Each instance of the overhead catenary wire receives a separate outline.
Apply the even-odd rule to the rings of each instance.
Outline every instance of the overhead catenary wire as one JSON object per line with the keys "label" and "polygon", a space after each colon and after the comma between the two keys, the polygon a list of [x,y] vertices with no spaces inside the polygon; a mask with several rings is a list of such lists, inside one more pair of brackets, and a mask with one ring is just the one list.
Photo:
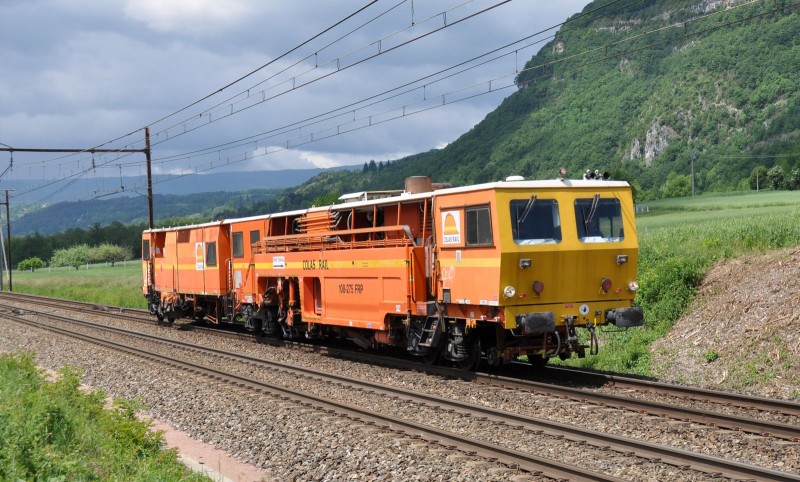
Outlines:
{"label": "overhead catenary wire", "polygon": [[[233,144],[253,142],[256,138],[282,130],[287,129],[291,130],[315,124],[317,120],[331,115],[338,116],[337,112],[346,113],[353,109],[358,110],[368,107],[392,98],[401,96],[415,90],[424,89],[432,84],[474,68],[481,66],[487,63],[518,52],[553,38],[553,36],[546,37],[519,47],[512,51],[504,53],[475,65],[427,84],[419,85],[408,90],[399,92],[400,90],[476,61],[531,39],[537,36],[583,18],[609,6],[625,0],[615,0],[609,3],[578,15],[558,24],[549,27],[515,41],[489,51],[433,73],[382,92],[311,117],[240,139],[193,151],[154,159],[154,161],[162,161],[172,159],[182,159],[189,155],[205,152],[210,152],[229,147]],[[394,93],[392,96],[373,103],[367,103],[379,98]],[[641,3],[646,0],[638,0],[633,3]]]}
{"label": "overhead catenary wire", "polygon": [[[146,125],[157,124],[178,114],[206,100],[262,70],[267,67],[297,50],[347,21],[378,2],[378,0],[373,0],[311,37],[281,54],[277,57],[233,81],[219,88],[197,100],[172,112],[172,113],[162,117]],[[98,148],[116,142],[139,132],[143,128],[139,128],[93,147]],[[52,160],[58,160],[69,156],[61,156]]]}
{"label": "overhead catenary wire", "polygon": [[[181,127],[183,131],[181,135],[190,132],[195,129],[187,130],[185,125],[190,122],[210,115],[215,112],[231,110],[231,114],[236,114],[241,111],[233,111],[235,103],[229,104],[233,100],[244,95],[250,98],[269,89],[252,93],[252,89],[265,83],[295,66],[313,57],[387,14],[410,0],[401,1],[335,39],[313,53],[270,76],[263,80],[204,110],[153,133],[151,137],[166,137],[160,143],[173,139],[179,135],[170,136],[169,130]],[[304,42],[238,79],[196,101],[147,125],[151,127],[184,111],[206,100],[274,63],[356,15],[378,0],[374,1]],[[278,86],[311,71],[316,70],[328,64],[341,61],[345,57],[373,45],[377,44],[408,29],[408,27],[395,31],[377,40],[373,40],[351,52],[330,60],[278,84]],[[470,3],[475,0],[468,0],[456,6],[443,11],[416,22],[417,26]],[[511,1],[503,0],[496,4],[450,24],[455,24],[467,19],[477,16]],[[331,73],[300,85],[293,85],[292,91],[332,75]],[[386,50],[381,53],[386,53],[407,44],[426,36],[426,34]],[[44,163],[63,159],[71,156],[62,156],[43,161],[35,161],[35,163]],[[118,140],[142,131],[139,129],[116,139]],[[362,59],[359,63],[369,60],[374,57]],[[427,35],[442,30],[441,28],[428,33]],[[230,117],[229,114],[215,120]],[[347,66],[348,68],[358,64],[354,63]],[[136,139],[134,144],[144,140]],[[340,67],[337,72],[346,69]],[[264,100],[270,100],[275,97],[271,97]]]}
{"label": "overhead catenary wire", "polygon": [[[311,120],[322,118],[329,115],[342,115],[334,113],[348,110],[371,100],[388,94],[464,65],[507,48],[514,45],[578,20],[593,14],[610,6],[620,3],[625,0],[614,0],[606,4],[574,16],[566,21],[559,23],[523,38],[434,73],[353,103],[288,125],[219,145],[187,153],[178,154],[164,158],[156,158],[154,162],[170,159],[184,159],[188,156],[200,152],[211,152],[235,144],[252,142],[254,138],[285,129],[292,130],[314,124]],[[500,58],[552,38],[548,37],[518,48],[514,51],[506,53],[489,60],[487,62]],[[445,77],[434,82],[413,88],[395,95],[394,97],[428,86],[445,78]],[[374,104],[365,104],[355,109],[359,110]],[[628,6],[645,1],[637,0],[627,5]],[[477,67],[483,64],[477,64],[471,68]],[[188,133],[192,130],[187,130],[183,133]],[[608,13],[616,13],[617,10]]]}
{"label": "overhead catenary wire", "polygon": [[[291,90],[295,90],[307,84],[297,86],[295,83],[297,78],[312,71],[320,69],[327,65],[337,63],[337,71],[341,70],[340,62],[345,58],[376,44],[380,45],[390,38],[408,30],[409,28],[436,18],[472,2],[474,0],[468,0],[456,6],[422,20],[416,24],[412,21],[410,26],[394,31],[385,36],[361,46],[349,52],[324,62],[320,64],[317,60],[318,54],[394,10],[410,0],[403,0],[353,29],[330,42],[313,53],[297,61],[242,91],[206,109],[200,113],[173,124],[155,133],[156,136],[196,119],[211,115],[216,112],[234,110],[234,105],[255,96],[260,93],[265,97],[265,92],[284,84],[293,83]],[[314,67],[308,69],[264,90],[253,93],[251,91],[257,87],[263,85],[276,77],[313,58],[315,59]],[[238,97],[246,95],[245,99],[234,102]]]}
{"label": "overhead catenary wire", "polygon": [[[180,133],[170,136],[168,129],[155,132],[153,137],[167,136],[163,139],[155,141],[152,146],[156,146],[204,127],[211,124],[241,113],[251,108],[280,97],[286,94],[307,86],[389,53],[434,34],[457,25],[465,21],[476,17],[507,3],[512,0],[501,0],[496,3],[478,11],[407,40],[344,66],[340,66],[335,70],[321,75],[304,83],[293,85],[291,89],[284,91],[268,97],[264,96],[261,100],[236,110],[232,104],[228,104],[225,108],[230,107],[230,112],[213,119],[206,113],[198,115],[198,119],[206,116],[208,121],[193,128],[183,127]],[[171,127],[185,126],[182,122]]]}
{"label": "overhead catenary wire", "polygon": [[[335,74],[353,66],[358,65],[379,56],[395,50],[416,41],[469,19],[485,13],[499,6],[510,2],[512,0],[501,0],[493,5],[436,29],[413,38],[376,54],[360,60],[336,71],[324,75],[297,87],[299,88]],[[29,204],[28,207],[51,198],[57,193],[62,191],[73,184],[78,179],[74,179],[58,190],[42,199]],[[21,192],[20,195],[27,194],[43,188],[48,187],[60,181],[49,182],[36,187]],[[84,170],[74,175],[79,178],[86,174],[89,170]],[[166,142],[167,138],[163,140],[153,142],[153,146]],[[188,130],[184,129],[183,134],[195,129]],[[153,137],[158,137],[158,133]]]}
{"label": "overhead catenary wire", "polygon": [[[209,171],[224,165],[234,164],[266,155],[309,144],[350,132],[367,128],[410,115],[438,108],[448,104],[465,100],[488,94],[491,90],[470,95],[460,99],[433,106],[413,112],[408,112],[407,105],[400,109],[395,109],[398,114],[392,117],[353,128],[344,132],[338,132],[327,135],[321,135],[323,131],[318,131],[302,136],[308,140],[302,141],[300,137],[295,138],[296,142],[290,146],[282,147],[274,147],[272,151],[266,150],[262,153],[250,155],[246,152],[235,156],[231,156],[215,165],[212,161],[207,168],[196,168],[191,172],[183,174],[173,174],[170,179],[163,179],[157,182],[164,182],[187,175]],[[691,37],[708,33],[723,28],[758,18],[779,11],[780,7],[693,32],[687,32],[674,38],[663,40],[633,49],[619,52],[609,56],[607,52],[600,58],[576,65],[566,70],[558,71],[564,73],[581,69],[600,62],[633,54],[648,49],[676,42]],[[528,80],[534,81],[552,77],[556,73],[543,68],[562,62],[563,58],[532,66],[522,71],[545,71],[541,75]],[[483,83],[488,85],[502,77],[511,78],[514,74],[510,73]],[[493,91],[514,87],[515,83],[498,87]],[[732,8],[737,8],[759,2],[754,0]],[[684,28],[684,21],[670,27],[673,28]],[[458,89],[462,91],[481,84],[480,83]],[[583,52],[587,54],[599,51],[595,48]],[[651,30],[650,34],[661,32],[663,28]],[[615,45],[622,44],[618,40]],[[578,55],[572,55],[573,60]],[[642,36],[636,35],[636,39]],[[707,17],[713,14],[702,16]]]}
{"label": "overhead catenary wire", "polygon": [[[572,67],[572,69],[576,69],[583,68],[594,63],[605,61],[611,58],[627,55],[656,46],[678,41],[691,36],[700,35],[721,28],[753,19],[762,16],[767,15],[781,9],[780,7],[739,19],[723,24],[716,25],[704,30],[684,34],[680,36],[654,43],[632,50],[620,52],[614,55],[608,55],[606,50],[606,54],[597,59]],[[609,45],[619,45],[625,42],[649,34],[653,34],[662,31],[666,28],[684,28],[687,23],[698,20],[699,18],[695,17],[687,21],[675,24],[668,27],[662,27],[642,34],[638,34],[629,38],[610,43]],[[277,149],[254,156],[247,157],[247,153],[244,154],[242,159],[236,160],[235,156],[224,162],[218,162],[216,166],[212,163],[210,168],[204,168],[196,167],[193,172],[202,172],[213,169],[221,165],[230,164],[272,153],[286,149]],[[296,147],[328,138],[334,136],[330,135],[323,136],[318,133],[312,133],[309,140],[292,145],[292,147]],[[543,64],[530,67],[522,71],[535,70],[554,65],[565,61],[565,58],[553,60]],[[604,47],[591,49],[577,53],[568,58],[573,59],[596,52]],[[548,72],[539,76],[528,80],[535,80],[552,76],[554,72]],[[702,17],[705,18],[724,13],[731,10],[727,10],[714,12]],[[754,1],[732,7],[738,8],[758,2]],[[512,83],[504,86],[499,86],[495,89],[490,90],[513,87]],[[484,92],[467,97],[473,98],[489,92]],[[350,132],[370,126],[363,126],[346,132]],[[398,116],[381,122],[380,123],[400,117]],[[513,74],[508,74],[502,77],[509,77]],[[796,3],[789,6],[790,8],[796,6]],[[429,110],[437,107],[432,107],[424,110]],[[371,125],[377,125],[377,122]],[[338,132],[334,135],[340,135]]]}

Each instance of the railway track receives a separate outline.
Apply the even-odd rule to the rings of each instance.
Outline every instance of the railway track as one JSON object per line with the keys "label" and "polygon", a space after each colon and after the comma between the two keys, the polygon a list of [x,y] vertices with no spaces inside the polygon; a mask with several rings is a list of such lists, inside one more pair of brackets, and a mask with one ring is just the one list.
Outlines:
{"label": "railway track", "polygon": [[[593,403],[618,409],[625,409],[678,420],[698,423],[770,437],[775,437],[795,442],[800,441],[800,425],[793,425],[780,422],[762,420],[755,418],[717,412],[719,405],[729,405],[734,401],[742,403],[751,397],[755,406],[766,399],[759,397],[753,397],[699,389],[690,389],[662,383],[646,385],[650,391],[659,395],[690,394],[691,399],[714,403],[717,407],[700,409],[672,404],[651,401],[634,397],[591,391],[581,388],[571,388],[554,384],[482,373],[477,375],[476,381],[504,387],[512,388],[589,403]],[[781,414],[796,419],[800,413],[800,405],[791,402],[775,400],[770,406],[772,414]],[[633,378],[630,385],[636,386]],[[565,375],[569,375],[570,371],[564,371]]]}
{"label": "railway track", "polygon": [[670,395],[678,399],[704,401],[726,405],[730,405],[752,410],[756,410],[768,412],[778,412],[800,416],[800,404],[792,401],[737,393],[711,390],[621,375],[600,373],[565,367],[549,366],[543,375],[549,380],[561,380],[568,379],[572,383],[584,386],[609,387],[616,387],[646,392]]}
{"label": "railway track", "polygon": [[[295,377],[313,378],[320,383],[346,385],[350,391],[360,391],[429,407],[485,424],[497,424],[497,430],[531,432],[540,437],[564,438],[581,446],[581,450],[613,451],[626,457],[638,459],[637,463],[671,464],[679,470],[696,471],[709,475],[741,479],[774,480],[800,480],[797,476],[724,459],[609,435],[598,434],[594,431],[540,419],[513,414],[481,405],[466,403],[393,387],[335,375],[316,370],[278,365],[267,361],[132,332],[29,310],[26,315],[12,315],[8,306],[4,315],[7,319],[25,317],[44,317],[64,323],[79,323],[86,327],[169,347],[169,351],[176,350],[206,353],[210,360],[222,358],[260,370],[289,373]],[[516,465],[529,471],[563,477],[565,473],[575,480],[616,480],[584,470],[576,472],[574,467],[499,445],[486,442],[415,422],[399,420],[396,413],[383,416],[348,403],[332,403],[332,399],[292,390],[228,373],[210,369],[204,364],[199,365],[169,359],[174,357],[135,348],[128,343],[88,340],[94,343],[103,343],[117,350],[137,350],[134,354],[156,360],[160,363],[170,363],[206,376],[221,378],[237,385],[284,394],[341,414],[392,427],[400,426],[408,433],[459,447],[463,450]],[[57,330],[61,333],[86,339],[87,334],[76,334],[71,330],[48,323],[47,329]],[[508,388],[513,380],[502,380],[495,376],[489,376],[491,380]]]}
{"label": "railway track", "polygon": [[31,303],[41,307],[44,306],[59,309],[64,309],[91,314],[107,314],[118,318],[127,319],[134,321],[151,322],[153,321],[146,310],[129,308],[125,308],[93,303],[34,295],[22,293],[0,291],[0,301]]}
{"label": "railway track", "polygon": [[[530,366],[512,367],[511,371],[518,376],[506,376],[502,373],[481,372],[475,373],[448,367],[422,365],[418,361],[316,344],[263,339],[267,343],[288,346],[361,362],[423,372],[434,375],[473,381],[494,386],[528,391],[532,393],[556,397],[583,403],[592,403],[606,407],[621,408],[680,421],[704,424],[758,435],[776,437],[795,442],[800,441],[800,404],[790,401],[684,386],[632,377],[591,372],[563,367],[550,366],[540,376],[530,373]],[[133,310],[68,300],[60,300],[32,295],[0,293],[0,299],[34,302],[38,305],[79,311],[84,313],[101,314],[129,320],[154,323],[146,310]],[[249,337],[253,335],[226,331],[195,325],[179,325],[184,328],[213,332],[214,336]],[[626,391],[625,396],[588,389],[586,387],[613,388],[615,392]],[[779,421],[758,418],[764,414]],[[697,408],[686,405],[699,403],[705,408]],[[667,401],[651,401],[648,396]],[[565,381],[573,386],[564,386]],[[736,407],[742,410],[731,410]]]}

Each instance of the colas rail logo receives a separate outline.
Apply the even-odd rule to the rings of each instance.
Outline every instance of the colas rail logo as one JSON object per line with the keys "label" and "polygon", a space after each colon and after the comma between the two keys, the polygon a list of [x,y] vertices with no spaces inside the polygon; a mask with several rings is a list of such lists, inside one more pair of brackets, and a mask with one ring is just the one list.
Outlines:
{"label": "colas rail logo", "polygon": [[460,211],[447,211],[442,213],[443,237],[442,244],[461,244],[460,221]]}

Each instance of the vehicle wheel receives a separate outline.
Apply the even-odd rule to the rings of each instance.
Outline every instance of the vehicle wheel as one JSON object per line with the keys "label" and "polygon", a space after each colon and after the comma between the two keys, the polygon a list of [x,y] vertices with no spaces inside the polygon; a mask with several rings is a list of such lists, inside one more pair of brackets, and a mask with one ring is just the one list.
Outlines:
{"label": "vehicle wheel", "polygon": [[156,310],[155,316],[156,315],[157,320],[158,324],[162,324],[164,320],[164,314],[160,307]]}
{"label": "vehicle wheel", "polygon": [[481,349],[480,340],[476,338],[469,348],[469,353],[467,359],[457,363],[460,369],[469,371],[477,369],[478,366],[481,359]]}
{"label": "vehicle wheel", "polygon": [[437,363],[439,359],[441,352],[440,347],[436,347],[430,349],[428,353],[421,356],[425,364],[429,365],[433,365]]}
{"label": "vehicle wheel", "polygon": [[490,367],[497,368],[503,364],[503,359],[499,355],[498,351],[496,347],[492,347],[487,350],[486,355],[487,362]]}

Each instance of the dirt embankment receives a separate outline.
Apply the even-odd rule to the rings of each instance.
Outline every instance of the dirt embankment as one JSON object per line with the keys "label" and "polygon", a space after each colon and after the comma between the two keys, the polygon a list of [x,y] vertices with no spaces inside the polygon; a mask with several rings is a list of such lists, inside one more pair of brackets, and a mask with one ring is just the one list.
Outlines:
{"label": "dirt embankment", "polygon": [[666,337],[652,345],[654,371],[659,378],[714,388],[725,388],[768,396],[800,399],[800,247],[759,255],[751,255],[719,263],[709,271],[687,315],[680,319]]}

